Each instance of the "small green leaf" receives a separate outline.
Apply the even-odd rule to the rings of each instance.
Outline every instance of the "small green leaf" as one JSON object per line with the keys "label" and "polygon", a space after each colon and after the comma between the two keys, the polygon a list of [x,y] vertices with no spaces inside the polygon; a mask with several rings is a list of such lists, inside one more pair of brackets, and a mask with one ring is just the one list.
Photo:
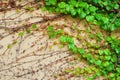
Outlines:
{"label": "small green leaf", "polygon": [[33,24],[32,27],[34,29],[38,28],[37,27],[36,24]]}
{"label": "small green leaf", "polygon": [[99,55],[103,55],[104,53],[104,51],[102,50],[98,50]]}
{"label": "small green leaf", "polygon": [[111,53],[109,49],[105,49],[104,52],[105,55],[110,55]]}
{"label": "small green leaf", "polygon": [[98,9],[96,7],[93,6],[89,7],[89,8],[91,12],[94,12]]}
{"label": "small green leaf", "polygon": [[67,42],[67,37],[65,36],[60,36],[60,41],[64,43]]}
{"label": "small green leaf", "polygon": [[114,31],[115,29],[115,25],[113,24],[111,24],[109,28],[110,28],[110,31]]}
{"label": "small green leaf", "polygon": [[71,15],[74,16],[77,14],[76,10],[74,9],[71,10]]}
{"label": "small green leaf", "polygon": [[96,60],[92,58],[92,59],[89,60],[89,63],[93,63],[91,64],[95,63]]}
{"label": "small green leaf", "polygon": [[109,76],[109,78],[114,78],[115,76],[114,72],[113,74],[112,72]]}
{"label": "small green leaf", "polygon": [[114,70],[114,65],[110,65],[106,67],[107,71],[109,72],[113,70]]}
{"label": "small green leaf", "polygon": [[103,63],[104,68],[105,67],[109,66],[109,62],[107,61]]}
{"label": "small green leaf", "polygon": [[102,19],[102,15],[100,14],[95,14],[95,16],[97,20],[101,20]]}
{"label": "small green leaf", "polygon": [[29,33],[32,31],[30,29],[26,29],[26,32]]}
{"label": "small green leaf", "polygon": [[14,40],[13,44],[15,44],[19,41],[16,40]]}
{"label": "small green leaf", "polygon": [[109,22],[109,18],[105,17],[102,17],[102,22],[103,20],[104,24],[108,24]]}
{"label": "small green leaf", "polygon": [[49,36],[49,38],[53,38],[55,35],[54,31],[52,34],[52,32],[48,34]]}
{"label": "small green leaf", "polygon": [[58,35],[63,33],[63,30],[60,29],[55,31],[55,35]]}
{"label": "small green leaf", "polygon": [[120,68],[116,68],[117,72],[120,73]]}
{"label": "small green leaf", "polygon": [[83,68],[86,69],[84,70],[88,72],[86,73],[90,73],[88,74],[92,73],[92,70],[88,67]]}
{"label": "small green leaf", "polygon": [[96,36],[94,34],[90,34],[90,38],[92,39]]}
{"label": "small green leaf", "polygon": [[94,16],[86,16],[86,20],[89,22],[94,20],[95,19]]}
{"label": "small green leaf", "polygon": [[110,60],[111,58],[111,56],[105,56],[105,60]]}
{"label": "small green leaf", "polygon": [[72,50],[73,49],[75,48],[75,45],[71,43],[69,45],[68,43],[68,48]]}
{"label": "small green leaf", "polygon": [[72,37],[67,37],[67,42],[70,43],[74,43],[74,42]]}
{"label": "small green leaf", "polygon": [[58,0],[45,0],[46,5],[56,5],[57,1]]}
{"label": "small green leaf", "polygon": [[59,8],[65,8],[66,7],[66,3],[64,2],[60,2],[58,5]]}
{"label": "small green leaf", "polygon": [[117,58],[114,54],[111,59],[112,62],[116,62],[117,60]]}
{"label": "small green leaf", "polygon": [[84,2],[80,2],[79,5],[79,7],[86,8],[90,7],[89,6],[88,4]]}
{"label": "small green leaf", "polygon": [[86,13],[82,11],[83,12],[80,12],[79,16],[82,20],[84,17],[85,19]]}
{"label": "small green leaf", "polygon": [[97,33],[96,36],[99,42],[100,41],[104,38],[103,37],[101,33]]}
{"label": "small green leaf", "polygon": [[53,26],[48,26],[47,31],[49,32],[53,32]]}
{"label": "small green leaf", "polygon": [[116,53],[119,54],[120,54],[120,46],[119,48],[115,48]]}
{"label": "small green leaf", "polygon": [[81,69],[80,72],[81,74],[85,72],[85,70]]}
{"label": "small green leaf", "polygon": [[96,60],[98,61],[95,61],[95,64],[99,66],[100,66],[102,62],[100,60]]}
{"label": "small green leaf", "polygon": [[9,49],[12,47],[11,44],[8,44],[7,47]]}
{"label": "small green leaf", "polygon": [[85,53],[85,50],[81,48],[78,48],[78,53],[83,54]]}
{"label": "small green leaf", "polygon": [[21,37],[25,34],[23,32],[19,32],[18,35],[19,36]]}
{"label": "small green leaf", "polygon": [[119,5],[117,4],[115,4],[114,7],[114,9],[119,9]]}

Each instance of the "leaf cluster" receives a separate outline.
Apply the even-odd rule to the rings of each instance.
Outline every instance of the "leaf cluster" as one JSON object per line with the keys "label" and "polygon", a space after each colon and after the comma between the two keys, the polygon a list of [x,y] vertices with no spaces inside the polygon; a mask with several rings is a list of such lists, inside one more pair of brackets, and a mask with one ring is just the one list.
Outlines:
{"label": "leaf cluster", "polygon": [[[116,29],[118,27],[120,27],[119,20],[120,22],[120,14],[115,20],[116,15],[120,13],[115,13],[114,11],[109,13],[110,12],[106,12],[106,10],[109,11],[114,9],[119,10],[120,8],[118,4],[119,0],[113,0],[115,1],[108,0],[102,1],[104,0],[61,0],[63,1],[57,0],[47,0],[45,1],[46,5],[47,6],[45,6],[48,11],[53,12],[61,13],[65,14],[69,14],[73,16],[74,17],[79,17],[81,19],[86,19],[86,21],[92,24],[99,26],[105,30],[112,31]],[[94,6],[97,5],[99,6]],[[99,7],[100,5],[100,9]],[[92,3],[94,4],[91,4]]]}
{"label": "leaf cluster", "polygon": [[[87,61],[90,65],[94,65],[94,67],[95,67],[99,70],[94,69],[96,70],[93,70],[89,68],[85,68],[85,70],[83,70],[79,68],[78,68],[75,70],[71,71],[74,75],[76,74],[77,76],[85,72],[86,73],[94,73],[94,75],[93,75],[89,78],[87,79],[90,80],[94,80],[96,77],[101,76],[107,76],[107,78],[114,80],[119,80],[120,76],[119,73],[120,75],[120,58],[119,60],[120,56],[120,40],[118,39],[114,36],[110,36],[106,37],[105,41],[106,39],[106,41],[104,45],[105,47],[106,45],[106,47],[102,49],[103,48],[98,49],[96,54],[93,55],[92,53],[89,53],[85,50],[87,49],[79,48],[75,45],[74,40],[71,36],[65,35],[60,35],[60,40],[61,44],[66,44],[68,48],[72,53],[81,55],[83,59],[87,60]],[[56,35],[53,36],[51,37],[51,34],[54,34],[52,33],[56,34],[56,31],[59,31],[57,30],[55,31],[52,26],[49,26],[48,28],[48,32],[51,39],[52,38]],[[97,34],[98,36],[98,38],[102,39],[102,35],[101,34]],[[70,71],[69,69],[68,73]]]}

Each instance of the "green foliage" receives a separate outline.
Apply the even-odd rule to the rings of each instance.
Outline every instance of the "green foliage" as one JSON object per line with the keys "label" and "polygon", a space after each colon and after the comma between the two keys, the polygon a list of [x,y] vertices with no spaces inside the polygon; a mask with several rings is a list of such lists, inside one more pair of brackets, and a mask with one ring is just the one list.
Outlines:
{"label": "green foliage", "polygon": [[25,34],[23,32],[19,32],[18,35],[20,37],[21,37]]}
{"label": "green foliage", "polygon": [[15,44],[19,41],[16,40],[14,40],[13,44]]}
{"label": "green foliage", "polygon": [[48,5],[56,5],[57,1],[58,0],[45,0],[47,6]]}
{"label": "green foliage", "polygon": [[63,33],[63,30],[59,29],[55,31],[54,32],[53,26],[48,26],[47,30],[48,32],[49,38],[53,38],[55,36],[59,35]]}
{"label": "green foliage", "polygon": [[28,33],[31,33],[31,30],[30,29],[26,29],[27,34]]}
{"label": "green foliage", "polygon": [[[107,78],[112,78],[114,79],[115,77],[118,78],[120,77],[118,76],[120,73],[120,64],[118,60],[119,57],[120,59],[120,40],[118,39],[114,36],[110,36],[105,38],[106,41],[104,45],[106,47],[102,49],[101,49],[99,45],[99,47],[96,54],[93,55],[93,54],[86,52],[86,50],[85,49],[76,47],[76,44],[75,46],[74,41],[72,37],[70,36],[64,35],[60,35],[60,39],[61,45],[65,45],[66,44],[69,50],[74,53],[77,54],[81,55],[81,57],[85,59],[85,61],[86,59],[88,63],[95,66],[98,70],[94,69],[94,68],[92,69],[88,68],[88,67],[84,69],[78,68],[76,68],[76,69],[72,71],[70,70],[66,72],[72,72],[72,74],[79,76],[81,75],[79,74],[83,74],[87,73],[89,74],[93,73],[95,74],[90,77],[87,79],[93,80],[97,77],[100,76],[111,76]],[[53,26],[49,26],[48,28],[48,32],[50,35],[50,31],[51,32],[55,34],[56,32],[57,31],[58,31],[56,35],[59,35],[57,34],[62,32],[58,30],[60,29],[56,30],[56,31],[53,29]],[[96,35],[99,41],[100,41],[104,38],[103,37],[101,33],[97,33]],[[97,45],[91,44],[92,46],[96,46]],[[96,47],[92,47],[95,49],[96,49]],[[113,73],[111,74],[109,75],[109,73]]]}
{"label": "green foliage", "polygon": [[37,25],[36,24],[32,24],[32,28],[35,29],[37,28]]}
{"label": "green foliage", "polygon": [[10,49],[12,47],[11,44],[8,44],[7,47],[7,49]]}
{"label": "green foliage", "polygon": [[[77,15],[80,19],[84,19],[91,24],[93,24],[99,26],[105,30],[109,31],[110,32],[116,29],[116,28],[120,28],[120,15],[118,15],[118,12],[114,12],[120,9],[120,7],[118,4],[119,0],[113,0],[115,1],[109,0],[104,0],[106,1],[100,0],[61,0],[47,0],[45,1],[46,5],[45,8],[50,11],[64,14],[69,14],[73,16],[73,17],[77,17]],[[97,50],[94,51],[97,51],[94,55],[89,51],[88,51],[85,49],[76,47],[76,46],[72,37],[71,36],[61,35],[60,37],[60,41],[62,44],[66,44],[69,50],[74,53],[77,54],[81,55],[81,57],[85,59],[89,64],[93,65],[99,69],[100,70],[91,70],[90,68],[86,68],[83,70],[79,68],[75,69],[75,71],[71,71],[73,74],[80,75],[80,74],[85,72],[89,73],[93,73],[91,72],[94,71],[94,75],[87,79],[92,80],[94,80],[96,77],[101,76],[109,76],[108,79],[115,80],[115,79],[119,79],[120,69],[120,64],[119,60],[120,56],[120,40],[119,40],[114,36],[110,36],[106,37],[105,42],[106,43],[102,45],[102,49],[101,46],[92,44],[89,46],[92,46],[93,50],[92,53],[94,50],[95,49],[99,49]],[[49,27],[48,29],[48,33],[50,38],[54,37],[54,36],[59,34],[63,31],[60,30],[54,31],[53,27]],[[98,33],[94,35],[90,35],[90,36],[92,39],[96,36],[98,41],[102,41],[103,39],[102,33]],[[90,30],[91,29],[87,29],[89,30],[86,30],[89,34]],[[73,29],[74,31],[74,27],[72,27]]]}
{"label": "green foliage", "polygon": [[120,22],[120,16],[119,18],[120,14],[117,18],[116,20],[115,18],[118,13],[113,12],[116,10],[116,11],[120,9],[119,3],[118,5],[119,0],[113,0],[115,1],[108,0],[102,1],[104,0],[61,0],[63,1],[55,0],[45,0],[46,5],[46,9],[50,11],[50,12],[54,12],[66,14],[70,14],[74,17],[79,16],[80,19],[86,19],[86,21],[91,23],[95,25],[101,26],[101,28],[103,28],[105,30],[112,31],[116,29],[118,27],[120,27],[119,20]]}
{"label": "green foliage", "polygon": [[119,9],[119,5],[118,4],[119,0],[113,0],[115,1],[109,0],[104,0],[106,1],[100,0],[82,0],[85,1],[94,5],[98,5],[96,6],[103,8],[105,10],[109,11],[113,9]]}

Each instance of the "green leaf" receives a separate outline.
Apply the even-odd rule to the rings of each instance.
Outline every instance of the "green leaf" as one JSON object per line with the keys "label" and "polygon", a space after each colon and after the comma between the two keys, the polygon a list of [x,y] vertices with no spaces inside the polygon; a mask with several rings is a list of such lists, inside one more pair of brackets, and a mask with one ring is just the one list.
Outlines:
{"label": "green leaf", "polygon": [[109,76],[109,78],[114,78],[115,76],[114,72],[113,74],[112,72]]}
{"label": "green leaf", "polygon": [[19,32],[18,35],[19,36],[21,37],[25,34],[23,32]]}
{"label": "green leaf", "polygon": [[106,6],[106,8],[108,11],[112,8],[110,6]]}
{"label": "green leaf", "polygon": [[114,31],[115,29],[115,25],[113,24],[111,24],[109,28],[110,28],[110,31]]}
{"label": "green leaf", "polygon": [[53,32],[51,32],[47,35],[49,35],[49,38],[53,38],[55,35],[55,33]]}
{"label": "green leaf", "polygon": [[105,55],[110,55],[111,53],[109,49],[105,49],[104,52]]}
{"label": "green leaf", "polygon": [[77,10],[73,9],[71,11],[71,15],[74,16],[75,16],[77,12],[75,11]]}
{"label": "green leaf", "polygon": [[83,54],[85,53],[85,50],[81,48],[78,48],[78,53]]}
{"label": "green leaf", "polygon": [[120,68],[116,68],[117,72],[120,73]]}
{"label": "green leaf", "polygon": [[56,5],[57,1],[58,0],[45,0],[47,6],[48,5]]}
{"label": "green leaf", "polygon": [[64,2],[60,2],[58,5],[59,8],[65,8],[66,7],[66,3]]}
{"label": "green leaf", "polygon": [[63,33],[63,30],[60,29],[55,31],[55,35],[58,35]]}
{"label": "green leaf", "polygon": [[103,50],[98,50],[99,55],[103,55],[104,54]]}
{"label": "green leaf", "polygon": [[79,15],[79,16],[81,19],[85,18],[86,14],[86,13],[82,11]]}
{"label": "green leaf", "polygon": [[79,5],[79,7],[86,8],[90,7],[89,6],[88,4],[84,2],[80,2]]}
{"label": "green leaf", "polygon": [[32,24],[32,28],[35,29],[37,28],[36,24]]}
{"label": "green leaf", "polygon": [[67,37],[65,36],[60,36],[60,41],[64,43],[67,42]]}
{"label": "green leaf", "polygon": [[115,4],[114,7],[114,9],[119,9],[119,5],[117,4]]}
{"label": "green leaf", "polygon": [[93,6],[89,7],[89,8],[91,12],[94,12],[98,9],[96,7]]}
{"label": "green leaf", "polygon": [[101,33],[98,33],[96,34],[98,41],[101,41],[103,38]]}
{"label": "green leaf", "polygon": [[114,54],[111,59],[112,62],[116,62],[117,60],[117,58]]}
{"label": "green leaf", "polygon": [[102,17],[102,20],[104,24],[108,24],[109,23],[109,19],[106,17]]}
{"label": "green leaf", "polygon": [[102,19],[102,15],[100,14],[95,14],[95,16],[97,20],[101,20]]}
{"label": "green leaf", "polygon": [[99,66],[100,66],[102,62],[100,60],[96,60],[98,61],[95,61],[95,64]]}
{"label": "green leaf", "polygon": [[94,20],[95,19],[94,16],[86,16],[86,20],[89,22]]}
{"label": "green leaf", "polygon": [[110,60],[111,58],[111,56],[105,56],[105,60]]}
{"label": "green leaf", "polygon": [[75,0],[70,0],[69,3],[70,4],[74,6],[76,6],[77,3],[79,3]]}
{"label": "green leaf", "polygon": [[116,53],[119,54],[120,54],[120,46],[119,48],[115,48]]}
{"label": "green leaf", "polygon": [[14,40],[13,44],[15,44],[19,41],[16,40]]}
{"label": "green leaf", "polygon": [[90,38],[93,39],[94,39],[95,35],[94,34],[90,34]]}
{"label": "green leaf", "polygon": [[7,49],[10,49],[12,47],[11,44],[8,44],[7,47]]}
{"label": "green leaf", "polygon": [[80,71],[81,75],[82,74],[86,71],[82,69]]}
{"label": "green leaf", "polygon": [[49,32],[53,32],[53,26],[48,26],[47,31]]}
{"label": "green leaf", "polygon": [[93,63],[91,64],[95,63],[96,60],[92,58],[92,59],[89,60],[89,63]]}
{"label": "green leaf", "polygon": [[107,61],[105,62],[104,62],[101,64],[105,67],[109,66],[109,62]]}
{"label": "green leaf", "polygon": [[75,46],[73,43],[69,43],[71,44],[68,44],[68,48],[72,50],[73,48],[74,50]]}
{"label": "green leaf", "polygon": [[92,73],[92,70],[88,67],[87,67],[85,68],[84,69],[88,72],[86,73],[90,73],[88,74]]}
{"label": "green leaf", "polygon": [[67,37],[67,42],[70,43],[74,43],[74,42],[72,37]]}
{"label": "green leaf", "polygon": [[75,47],[71,49],[73,53],[77,53],[77,48]]}
{"label": "green leaf", "polygon": [[26,32],[29,33],[32,31],[30,29],[26,29]]}
{"label": "green leaf", "polygon": [[87,60],[91,60],[92,59],[92,55],[89,53],[87,53],[86,56]]}
{"label": "green leaf", "polygon": [[109,70],[109,72],[113,70],[114,69],[114,65],[112,64],[108,65],[106,68],[108,72]]}

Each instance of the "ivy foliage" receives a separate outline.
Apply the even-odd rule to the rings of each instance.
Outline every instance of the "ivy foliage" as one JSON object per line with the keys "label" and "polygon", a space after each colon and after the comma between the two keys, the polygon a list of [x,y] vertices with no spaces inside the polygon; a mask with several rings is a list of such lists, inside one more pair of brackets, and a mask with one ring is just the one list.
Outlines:
{"label": "ivy foliage", "polygon": [[[55,36],[59,35],[60,41],[62,45],[67,45],[68,49],[73,53],[76,54],[81,55],[83,59],[85,59],[88,63],[89,64],[95,66],[91,68],[88,67],[82,70],[79,67],[72,71],[68,70],[66,71],[68,72],[72,72],[75,76],[75,74],[80,76],[80,75],[85,73],[87,72],[88,74],[95,73],[86,80],[93,80],[98,77],[101,76],[106,76],[107,79],[114,80],[119,80],[120,78],[120,61],[119,63],[120,55],[120,40],[118,39],[114,36],[106,36],[104,45],[101,47],[105,47],[103,48],[98,48],[97,52],[94,54],[88,51],[89,50],[88,48],[86,52],[86,49],[82,48],[80,48],[75,45],[73,37],[63,34],[60,35],[59,34],[55,34],[59,29],[54,31],[53,26],[48,26],[48,29],[47,27],[49,38],[54,38],[53,37],[53,36],[51,37],[51,34],[54,34],[54,36],[57,35]],[[101,34],[96,34],[100,40],[102,39]],[[64,33],[63,30],[62,33]],[[96,50],[96,47],[95,48]]]}
{"label": "ivy foliage", "polygon": [[[80,48],[75,45],[74,40],[71,36],[65,35],[63,34],[59,35],[60,33],[61,31],[56,30],[56,32],[53,28],[53,26],[49,26],[48,28],[48,32],[49,38],[53,38],[53,37],[58,35],[60,36],[60,40],[61,44],[65,44],[72,53],[81,55],[83,59],[85,59],[90,65],[94,65],[95,69],[94,67],[95,70],[92,70],[89,68],[82,70],[79,68],[75,69],[75,71],[70,71],[74,74],[78,75],[87,71],[87,73],[91,73],[91,71],[95,72],[94,73],[92,76],[87,79],[88,80],[94,80],[96,77],[101,76],[105,76],[107,79],[112,80],[119,80],[120,78],[120,40],[118,39],[114,36],[106,36],[104,45],[98,45],[97,48],[96,52],[94,55],[92,52],[88,51],[89,49]],[[48,11],[53,12],[64,14],[69,14],[73,17],[79,17],[80,19],[84,19],[90,24],[99,26],[103,29],[108,31],[109,32],[113,31],[117,28],[120,28],[120,16],[119,11],[120,9],[119,0],[45,0],[45,7]],[[100,41],[103,39],[103,38],[101,33],[97,33],[96,36],[99,42]],[[94,35],[91,35],[91,38],[94,38]],[[94,48],[95,48],[94,50],[96,49],[96,45]],[[75,74],[77,73],[81,73],[79,74]],[[58,34],[55,33],[59,32],[58,33]],[[69,72],[69,71],[70,70],[66,71]],[[77,69],[77,72],[76,71]]]}
{"label": "ivy foliage", "polygon": [[120,17],[119,12],[118,12],[120,8],[119,3],[118,5],[119,0],[45,0],[45,5],[46,3],[45,7],[48,11],[53,12],[55,12],[65,14],[69,14],[73,16],[74,17],[80,16],[78,17],[81,19],[86,19],[86,21],[92,24],[99,26],[105,30],[112,31],[119,27],[120,29]]}

